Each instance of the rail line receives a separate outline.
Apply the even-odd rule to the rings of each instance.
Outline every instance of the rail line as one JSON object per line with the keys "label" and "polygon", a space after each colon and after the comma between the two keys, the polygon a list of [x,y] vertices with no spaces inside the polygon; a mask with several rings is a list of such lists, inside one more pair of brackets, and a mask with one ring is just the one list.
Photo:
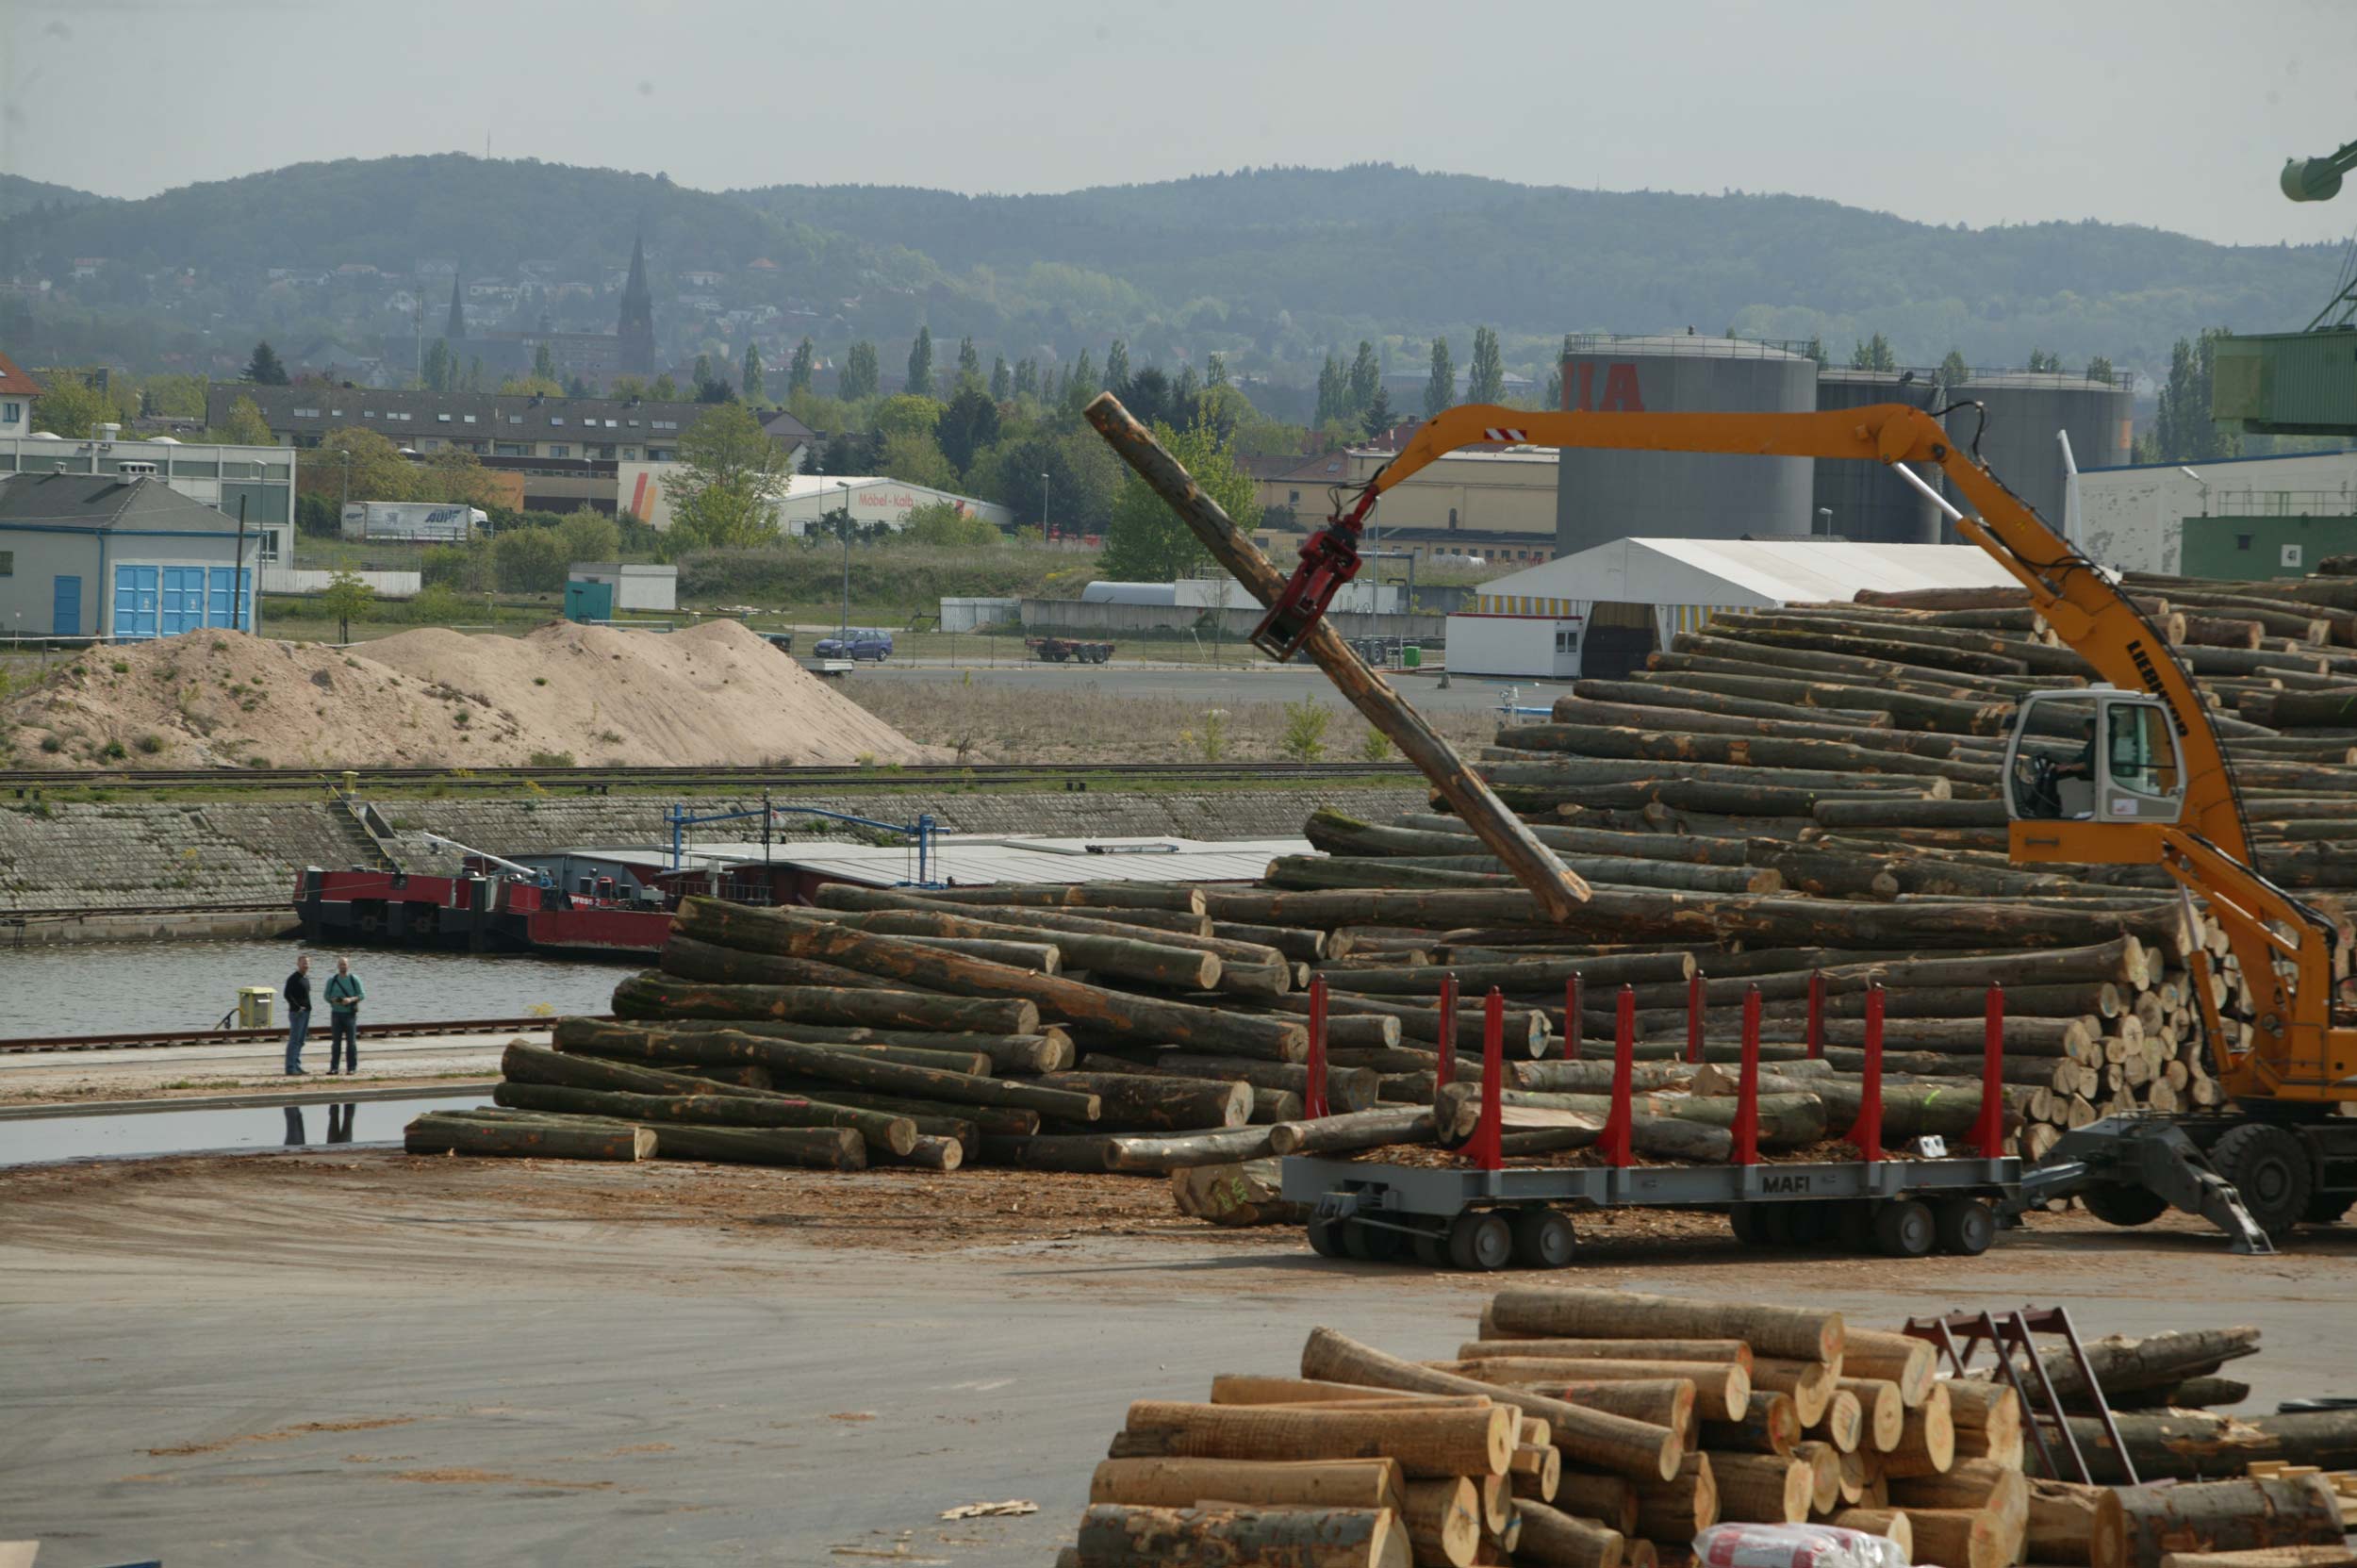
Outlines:
{"label": "rail line", "polygon": [[[360,789],[425,784],[475,792],[524,784],[605,789],[617,784],[677,789],[695,784],[766,785],[801,789],[884,788],[918,784],[1052,784],[1068,787],[1094,778],[1132,783],[1185,783],[1300,781],[1409,777],[1414,770],[1406,762],[1251,763],[1031,765],[1028,764],[928,764],[861,767],[800,767],[750,765],[618,767],[527,766],[480,768],[378,767],[349,770]],[[259,790],[313,790],[342,785],[346,770],[315,768],[131,769],[127,768],[19,769],[0,770],[0,790],[18,793],[51,788],[157,789],[221,786]]]}
{"label": "rail line", "polygon": [[[76,1051],[189,1046],[252,1044],[283,1041],[288,1033],[284,1029],[187,1030],[135,1033],[114,1032],[72,1036],[0,1038],[0,1054],[18,1054],[43,1051]],[[359,1025],[357,1032],[362,1038],[389,1038],[449,1034],[485,1034],[546,1029],[554,1025],[553,1015]]]}

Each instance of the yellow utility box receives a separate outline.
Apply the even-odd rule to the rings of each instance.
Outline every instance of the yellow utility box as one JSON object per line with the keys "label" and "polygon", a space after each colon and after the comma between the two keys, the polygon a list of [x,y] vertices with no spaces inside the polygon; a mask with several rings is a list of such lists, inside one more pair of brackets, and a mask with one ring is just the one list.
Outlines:
{"label": "yellow utility box", "polygon": [[238,994],[238,1015],[240,1028],[264,1029],[272,1027],[276,989],[271,986],[245,986],[239,988]]}

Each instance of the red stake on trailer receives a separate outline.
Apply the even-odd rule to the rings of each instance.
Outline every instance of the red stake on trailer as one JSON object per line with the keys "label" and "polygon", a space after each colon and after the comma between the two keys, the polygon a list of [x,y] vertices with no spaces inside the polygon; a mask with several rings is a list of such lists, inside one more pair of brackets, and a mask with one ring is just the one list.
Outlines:
{"label": "red stake on trailer", "polygon": [[1303,1110],[1305,1117],[1313,1119],[1328,1115],[1327,1043],[1327,986],[1324,975],[1312,977],[1310,991],[1309,1038],[1307,1063],[1307,1081]]}
{"label": "red stake on trailer", "polygon": [[1483,1065],[1480,1117],[1467,1147],[1476,1168],[1490,1172],[1502,1168],[1502,1101],[1504,1004],[1501,990],[1493,985],[1486,999],[1484,1014]]}
{"label": "red stake on trailer", "polygon": [[1698,967],[1689,982],[1687,1064],[1701,1064],[1704,1060],[1704,1002],[1706,976]]}
{"label": "red stake on trailer", "polygon": [[2004,1005],[2003,984],[1992,982],[1987,989],[1981,1106],[1970,1137],[1981,1158],[1991,1159],[2001,1156],[2003,1132],[2003,1074]]}
{"label": "red stake on trailer", "polygon": [[1455,1082],[1458,993],[1458,982],[1453,971],[1443,976],[1439,998],[1440,1021],[1437,1031],[1439,1038],[1436,1067],[1436,1107],[1438,1089]]}
{"label": "red stake on trailer", "polygon": [[1631,1140],[1633,1120],[1632,1091],[1635,1035],[1635,998],[1632,986],[1624,983],[1618,995],[1611,1109],[1597,1144],[1607,1164],[1621,1169],[1632,1164]]}
{"label": "red stake on trailer", "polygon": [[1576,1061],[1579,1057],[1582,1031],[1582,981],[1579,972],[1574,971],[1567,980],[1563,1058],[1568,1061]]}
{"label": "red stake on trailer", "polygon": [[1883,1038],[1885,999],[1883,987],[1878,982],[1869,986],[1865,1002],[1865,1026],[1860,1112],[1845,1139],[1859,1148],[1861,1161],[1871,1163],[1881,1161]]}
{"label": "red stake on trailer", "polygon": [[1747,987],[1743,1008],[1738,1106],[1733,1127],[1732,1161],[1740,1166],[1757,1164],[1758,1108],[1761,997],[1756,983]]}
{"label": "red stake on trailer", "polygon": [[1821,968],[1811,972],[1808,989],[1806,1056],[1811,1059],[1822,1058],[1824,1013],[1826,991],[1824,975]]}

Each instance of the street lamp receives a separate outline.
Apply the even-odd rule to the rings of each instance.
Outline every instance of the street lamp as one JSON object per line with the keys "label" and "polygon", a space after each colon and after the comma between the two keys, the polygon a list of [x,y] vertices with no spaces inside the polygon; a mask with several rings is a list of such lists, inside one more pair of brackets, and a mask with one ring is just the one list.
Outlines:
{"label": "street lamp", "polygon": [[849,479],[838,481],[843,493],[842,519],[840,528],[843,543],[842,622],[839,636],[848,644],[848,625],[849,592],[849,551],[851,517],[851,487]]}
{"label": "street lamp", "polygon": [[1048,536],[1048,517],[1049,475],[1046,471],[1040,475],[1043,490],[1042,514],[1041,527],[1044,539]]}

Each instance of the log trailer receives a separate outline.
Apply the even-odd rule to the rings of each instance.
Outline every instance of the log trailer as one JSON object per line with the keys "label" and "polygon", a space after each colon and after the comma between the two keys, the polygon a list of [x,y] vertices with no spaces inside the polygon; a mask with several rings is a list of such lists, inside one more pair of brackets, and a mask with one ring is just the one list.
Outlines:
{"label": "log trailer", "polygon": [[[2003,767],[2014,862],[2159,865],[2177,885],[2190,929],[2198,895],[2221,927],[2253,1002],[2247,1016],[2223,1016],[2207,955],[2197,943],[2187,961],[2216,1072],[2232,1108],[2209,1114],[2115,1117],[2068,1135],[2020,1183],[2023,1202],[2076,1194],[2100,1219],[2122,1226],[2149,1223],[2174,1203],[2238,1232],[2237,1250],[2265,1250],[2231,1216],[2244,1208],[2266,1235],[2339,1219],[2357,1200],[2357,1121],[2336,1114],[2357,1096],[2357,1022],[2333,1006],[2334,925],[2253,867],[2246,816],[2222,744],[2200,692],[2163,637],[2096,564],[2055,533],[1925,409],[1896,404],[1814,413],[1530,412],[1492,405],[1460,405],[1431,419],[1355,495],[1338,489],[1331,520],[1300,547],[1300,563],[1252,636],[1254,644],[1280,662],[1301,648],[1360,564],[1359,542],[1367,515],[1386,491],[1441,456],[1475,441],[1500,441],[1583,449],[1731,454],[1881,462],[1912,484],[2026,588],[2032,608],[2098,672],[2102,685],[2033,693],[2019,704]],[[1936,468],[1974,513],[1961,512],[1908,465]],[[2079,751],[2058,762],[2052,745],[2075,740]]]}

